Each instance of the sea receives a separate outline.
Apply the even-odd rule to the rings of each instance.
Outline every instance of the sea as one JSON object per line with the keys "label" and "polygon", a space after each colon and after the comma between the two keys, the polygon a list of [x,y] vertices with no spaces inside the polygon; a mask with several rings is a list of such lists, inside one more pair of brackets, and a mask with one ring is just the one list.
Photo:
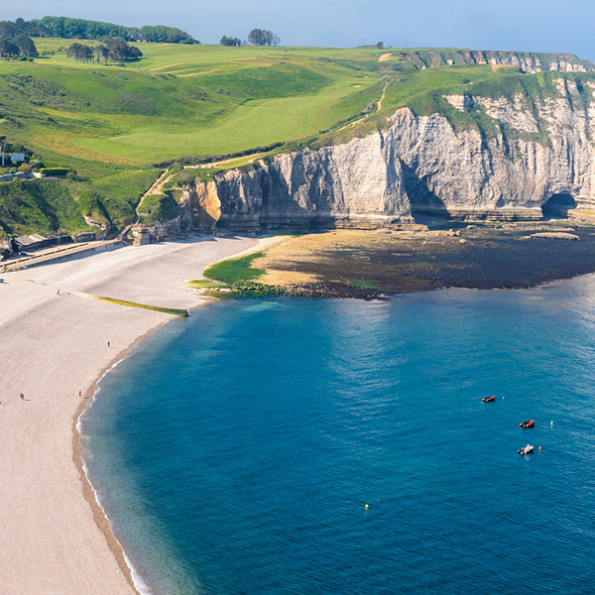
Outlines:
{"label": "sea", "polygon": [[[145,340],[101,380],[95,400],[79,422],[87,474],[123,548],[140,591],[147,594],[478,594],[588,594],[595,590],[595,275],[533,289],[484,291],[453,289],[399,296],[385,301],[281,299],[214,302],[191,313],[190,319],[173,321]],[[534,454],[523,456],[516,451],[527,444],[534,445]],[[535,428],[521,429],[520,422],[535,419]],[[481,398],[493,395],[496,401],[484,404]]]}

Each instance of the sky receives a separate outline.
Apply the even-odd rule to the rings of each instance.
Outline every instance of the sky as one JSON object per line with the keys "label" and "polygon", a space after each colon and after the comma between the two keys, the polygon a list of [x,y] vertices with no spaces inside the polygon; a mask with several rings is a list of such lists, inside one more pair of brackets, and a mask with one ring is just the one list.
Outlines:
{"label": "sky", "polygon": [[279,36],[283,45],[350,47],[382,41],[386,47],[457,47],[461,48],[564,52],[595,61],[595,45],[593,31],[595,19],[595,1],[587,0],[497,0],[493,2],[472,0],[312,0],[210,0],[146,0],[142,1],[118,0],[104,0],[86,3],[79,0],[23,0],[5,4],[0,20],[13,20],[20,16],[27,20],[44,16],[66,16],[111,22],[128,26],[154,25],[158,24],[179,27],[204,43],[217,43],[223,34],[246,39],[250,30],[255,27],[271,30]]}

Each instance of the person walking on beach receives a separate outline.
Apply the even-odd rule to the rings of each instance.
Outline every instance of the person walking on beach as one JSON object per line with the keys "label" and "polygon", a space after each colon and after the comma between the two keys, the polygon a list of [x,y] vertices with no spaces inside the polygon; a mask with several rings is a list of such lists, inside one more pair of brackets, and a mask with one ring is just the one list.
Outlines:
{"label": "person walking on beach", "polygon": [[24,400],[24,395],[21,391],[20,396],[21,400],[25,401]]}
{"label": "person walking on beach", "polygon": [[110,341],[107,341],[107,346],[110,347]]}

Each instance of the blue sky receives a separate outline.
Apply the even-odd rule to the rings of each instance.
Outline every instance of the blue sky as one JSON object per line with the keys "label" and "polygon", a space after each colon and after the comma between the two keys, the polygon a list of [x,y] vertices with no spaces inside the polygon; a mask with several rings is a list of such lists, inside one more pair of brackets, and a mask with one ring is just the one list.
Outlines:
{"label": "blue sky", "polygon": [[6,4],[0,19],[39,18],[45,15],[78,17],[138,26],[160,24],[180,27],[205,43],[217,43],[223,34],[245,38],[253,27],[269,29],[278,34],[283,45],[352,46],[379,42],[396,47],[466,47],[474,49],[502,49],[568,52],[595,61],[593,26],[595,19],[595,3],[591,0],[500,0],[492,2],[471,0],[295,0],[221,0],[206,2],[199,0],[180,0],[132,2],[125,0],[104,0],[86,3],[70,0],[25,0]]}

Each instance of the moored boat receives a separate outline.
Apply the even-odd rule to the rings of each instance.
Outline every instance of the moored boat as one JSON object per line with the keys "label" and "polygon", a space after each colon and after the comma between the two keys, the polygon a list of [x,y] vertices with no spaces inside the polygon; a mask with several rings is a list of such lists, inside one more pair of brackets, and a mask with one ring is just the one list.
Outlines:
{"label": "moored boat", "polygon": [[518,454],[522,455],[526,455],[531,454],[534,452],[534,448],[532,445],[528,444],[527,445],[518,450]]}
{"label": "moored boat", "polygon": [[497,398],[493,395],[489,397],[484,397],[482,398],[482,402],[485,403],[494,402],[496,399]]}
{"label": "moored boat", "polygon": [[530,420],[522,422],[519,424],[521,428],[525,428],[525,429],[534,427],[535,423],[535,421],[533,420]]}

